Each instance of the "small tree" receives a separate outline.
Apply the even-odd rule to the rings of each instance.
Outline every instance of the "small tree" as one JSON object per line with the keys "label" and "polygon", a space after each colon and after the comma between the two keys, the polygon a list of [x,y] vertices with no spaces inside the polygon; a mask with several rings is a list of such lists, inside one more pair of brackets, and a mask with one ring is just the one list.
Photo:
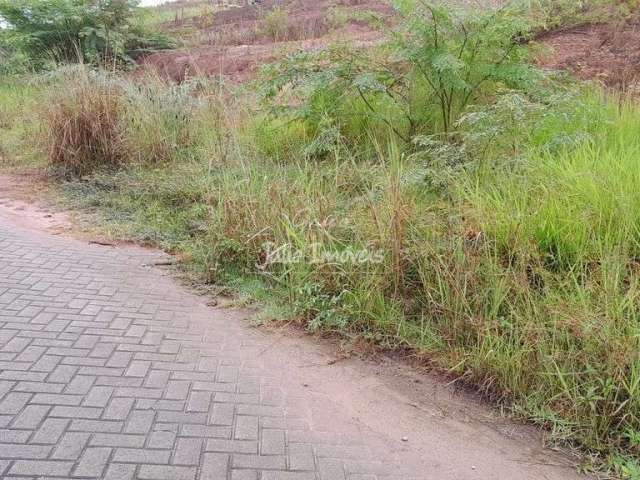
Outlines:
{"label": "small tree", "polygon": [[441,128],[446,134],[450,131],[458,117],[470,103],[482,96],[484,88],[499,83],[509,86],[521,86],[523,82],[531,78],[531,69],[526,64],[521,42],[532,27],[514,4],[508,4],[499,9],[480,12],[465,10],[456,10],[427,0],[397,0],[396,5],[404,20],[402,29],[395,33],[396,52],[409,64],[414,86],[427,90],[435,101],[440,113]]}
{"label": "small tree", "polygon": [[[283,63],[264,69],[271,82],[267,97],[281,101],[281,92],[298,97],[285,103],[293,107],[299,117],[317,127],[329,117],[344,133],[346,123],[367,128],[377,125],[391,131],[406,143],[412,141],[417,135],[452,132],[458,119],[471,103],[491,100],[491,95],[498,87],[519,88],[536,77],[525,59],[526,52],[522,44],[531,28],[521,10],[514,3],[495,10],[473,11],[442,6],[428,0],[396,0],[395,4],[400,17],[397,28],[390,33],[388,41],[375,48],[349,48],[343,45],[313,54],[304,52],[291,56]],[[357,115],[363,120],[353,121]]]}

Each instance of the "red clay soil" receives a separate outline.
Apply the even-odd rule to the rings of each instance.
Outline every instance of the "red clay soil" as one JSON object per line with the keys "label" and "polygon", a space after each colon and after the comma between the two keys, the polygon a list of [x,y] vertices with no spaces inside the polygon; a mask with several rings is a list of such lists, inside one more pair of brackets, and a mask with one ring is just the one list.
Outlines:
{"label": "red clay soil", "polygon": [[[328,33],[330,28],[328,20],[329,12],[332,7],[340,7],[363,11],[370,11],[385,17],[391,16],[393,11],[389,3],[378,0],[293,0],[284,1],[265,0],[258,6],[250,6],[239,8],[234,8],[219,12],[215,16],[209,31],[214,34],[213,38],[219,42],[246,43],[246,34],[253,41],[249,43],[272,43],[272,39],[265,35],[259,33],[264,22],[264,13],[277,7],[286,10],[288,19],[286,38],[296,40],[322,37]],[[223,33],[233,33],[237,33],[226,38]]]}
{"label": "red clay soil", "polygon": [[[356,45],[365,45],[374,43],[380,39],[382,34],[369,26],[366,21],[350,18],[343,26],[335,27],[328,22],[330,9],[336,6],[352,11],[373,12],[381,18],[388,18],[394,13],[389,4],[381,0],[288,0],[284,1],[265,0],[259,5],[232,8],[215,13],[209,25],[205,26],[199,17],[180,24],[179,28],[193,28],[198,32],[195,46],[178,50],[156,53],[142,59],[137,74],[141,75],[150,71],[177,82],[196,76],[218,76],[234,82],[241,82],[251,77],[260,66],[282,56],[285,52],[301,49],[315,49],[320,48],[335,40],[347,41]],[[286,29],[282,39],[275,39],[266,35],[264,16],[276,4],[286,10]],[[168,24],[167,29],[173,28]]]}
{"label": "red clay soil", "polygon": [[541,36],[538,40],[550,48],[550,53],[539,61],[543,67],[555,70],[567,70],[582,79],[594,79],[609,87],[625,91],[636,92],[640,82],[640,13],[627,21],[614,24],[599,24],[587,25],[551,32]]}

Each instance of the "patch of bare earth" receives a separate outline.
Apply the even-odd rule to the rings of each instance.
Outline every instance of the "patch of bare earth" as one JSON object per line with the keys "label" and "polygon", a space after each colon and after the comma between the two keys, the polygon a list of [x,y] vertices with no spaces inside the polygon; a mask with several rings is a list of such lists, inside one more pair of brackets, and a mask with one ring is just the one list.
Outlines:
{"label": "patch of bare earth", "polygon": [[49,201],[49,186],[41,173],[35,171],[20,174],[0,175],[0,214],[13,219],[14,223],[24,228],[42,230],[57,235],[70,232],[72,228],[72,224],[67,213],[59,210],[53,202]]}
{"label": "patch of bare earth", "polygon": [[87,215],[81,215],[76,211],[64,209],[56,198],[55,188],[52,188],[51,179],[39,170],[25,170],[18,173],[0,173],[0,217],[10,221],[14,225],[26,230],[45,232],[52,235],[81,239],[90,244],[95,244],[105,246],[126,246],[135,249],[145,250],[149,248],[128,240],[113,239],[108,232],[92,223],[94,219]]}
{"label": "patch of bare earth", "polygon": [[640,13],[625,21],[613,23],[584,25],[550,32],[543,35],[537,40],[549,48],[549,53],[538,61],[543,67],[555,70],[566,70],[585,80],[595,79],[607,86],[619,90],[640,93]]}
{"label": "patch of bare earth", "polygon": [[[367,14],[388,20],[394,13],[389,4],[381,0],[293,0],[283,1],[264,0],[261,4],[231,8],[215,13],[210,20],[202,17],[195,17],[174,25],[170,23],[164,26],[169,30],[175,28],[195,30],[191,41],[194,45],[183,49],[152,54],[141,60],[137,75],[152,72],[177,82],[196,76],[217,76],[236,82],[241,82],[251,77],[260,66],[280,58],[286,53],[302,49],[307,50],[319,49],[334,41],[344,41],[356,46],[373,45],[382,38],[382,33],[371,26],[366,19]],[[270,29],[266,18],[275,7],[285,12],[279,20],[279,31],[274,35],[273,24]],[[331,11],[338,8],[345,21],[338,25],[331,22]]]}

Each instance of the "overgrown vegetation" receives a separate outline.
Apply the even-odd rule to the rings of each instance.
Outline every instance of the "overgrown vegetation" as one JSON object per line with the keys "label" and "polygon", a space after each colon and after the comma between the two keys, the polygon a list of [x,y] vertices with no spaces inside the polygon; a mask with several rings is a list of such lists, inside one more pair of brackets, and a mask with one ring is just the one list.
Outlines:
{"label": "overgrown vegetation", "polygon": [[152,49],[169,47],[170,43],[165,36],[145,30],[138,21],[136,12],[137,0],[1,0],[0,5],[0,16],[8,26],[0,32],[0,57],[11,63],[14,70],[40,70],[61,64],[82,62],[109,66],[114,64],[120,66],[132,61],[135,57]]}
{"label": "overgrown vegetation", "polygon": [[[45,99],[38,153],[59,170],[86,176],[63,184],[69,202],[96,212],[113,235],[131,237],[180,253],[198,279],[266,303],[263,319],[295,318],[312,329],[361,336],[388,347],[406,346],[510,406],[514,412],[550,428],[556,439],[579,443],[596,463],[604,462],[614,475],[638,479],[640,447],[640,288],[637,175],[640,152],[640,108],[634,101],[603,94],[598,88],[563,81],[528,66],[526,40],[540,24],[538,7],[514,5],[483,13],[454,11],[427,2],[399,1],[400,25],[383,44],[364,52],[341,45],[317,53],[301,52],[266,70],[258,86],[230,89],[209,80],[194,80],[175,87],[151,78],[138,85],[103,72],[69,71],[46,77],[30,87]],[[16,122],[0,123],[0,137],[8,157],[29,149],[30,137]],[[11,110],[27,116],[33,107],[19,100],[24,89],[0,89]]]}

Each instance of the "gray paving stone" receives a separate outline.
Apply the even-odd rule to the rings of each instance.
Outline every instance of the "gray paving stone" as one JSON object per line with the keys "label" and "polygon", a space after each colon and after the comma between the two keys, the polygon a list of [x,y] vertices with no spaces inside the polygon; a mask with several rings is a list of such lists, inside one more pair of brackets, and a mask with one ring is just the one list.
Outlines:
{"label": "gray paving stone", "polygon": [[15,391],[20,392],[47,393],[59,393],[63,391],[64,385],[60,384],[49,383],[43,382],[34,382],[22,381],[17,384],[14,388]]}
{"label": "gray paving stone", "polygon": [[114,389],[113,387],[103,386],[93,386],[89,391],[83,398],[82,402],[82,406],[93,407],[99,407],[104,408],[109,401]]}
{"label": "gray paving stone", "polygon": [[[58,365],[49,375],[47,378],[48,383],[49,382],[67,384],[72,380],[74,376],[78,369],[78,366],[64,365]],[[75,392],[68,392],[71,393],[77,393]]]}
{"label": "gray paving stone", "polygon": [[200,301],[144,265],[157,256],[153,253],[90,246],[65,238],[55,238],[6,226],[0,216],[0,478],[40,479],[169,480],[345,480],[345,472],[366,477],[381,468],[355,440],[338,435],[310,430],[306,401],[299,394],[289,399],[280,379],[287,366],[276,372],[265,369],[255,352],[271,347],[269,342],[225,313],[203,308]]}
{"label": "gray paving stone", "polygon": [[257,455],[237,454],[233,456],[233,467],[236,468],[265,469],[275,469],[284,470],[286,467],[286,461],[284,456],[265,456]]}
{"label": "gray paving stone", "polygon": [[203,439],[199,438],[179,438],[177,444],[171,463],[177,465],[198,465],[200,462],[201,454],[203,447]]}
{"label": "gray paving stone", "polygon": [[104,411],[102,418],[106,420],[123,420],[128,416],[130,411],[133,406],[134,400],[133,398],[115,398],[111,400],[108,406]]}
{"label": "gray paving stone", "polygon": [[133,480],[135,473],[136,465],[130,464],[117,464],[114,463],[110,464],[106,473],[103,480]]}
{"label": "gray paving stone", "polygon": [[176,437],[176,433],[169,431],[155,431],[150,434],[147,447],[154,449],[165,449],[169,450],[173,449]]}
{"label": "gray paving stone", "polygon": [[189,396],[187,404],[187,411],[194,412],[208,412],[211,404],[211,399],[212,395],[211,392],[201,391],[193,391]]}
{"label": "gray paving stone", "polygon": [[258,452],[258,442],[254,441],[228,440],[222,439],[208,439],[206,446],[206,450],[212,452],[238,453],[257,454]]}
{"label": "gray paving stone", "polygon": [[74,462],[43,461],[33,460],[19,460],[14,462],[9,472],[11,475],[36,475],[43,476],[47,475],[63,477],[68,475]]}
{"label": "gray paving stone", "polygon": [[150,367],[151,363],[150,361],[144,361],[136,360],[131,363],[129,367],[125,372],[125,376],[138,377],[145,377],[147,374]]}
{"label": "gray paving stone", "polygon": [[258,440],[258,417],[250,416],[240,416],[240,415],[236,417],[236,423],[234,435],[234,438],[240,440]]}
{"label": "gray paving stone", "polygon": [[160,450],[141,449],[123,448],[118,448],[114,455],[114,462],[147,464],[168,464],[171,453],[170,451]]}
{"label": "gray paving stone", "polygon": [[346,477],[345,471],[343,463],[337,460],[333,459],[319,459],[319,471],[321,480],[344,480]]}
{"label": "gray paving stone", "polygon": [[277,430],[263,429],[262,431],[260,445],[260,453],[263,455],[283,455],[285,452],[285,432],[282,430]]}
{"label": "gray paving stone", "polygon": [[57,443],[70,422],[70,419],[63,419],[47,418],[35,433],[32,439],[32,443],[39,444],[53,444]]}
{"label": "gray paving stone", "polygon": [[83,396],[79,395],[50,394],[44,393],[38,393],[32,397],[30,403],[37,404],[57,405],[74,406],[79,406],[83,399]]}
{"label": "gray paving stone", "polygon": [[221,438],[226,439],[230,438],[231,432],[231,427],[226,427],[210,426],[198,424],[184,424],[181,431],[181,436],[193,437]]}
{"label": "gray paving stone", "polygon": [[80,477],[101,477],[111,453],[111,448],[87,448],[81,456],[77,466],[74,470],[73,476]]}
{"label": "gray paving stone", "polygon": [[51,411],[50,416],[55,417],[78,418],[91,419],[95,419],[99,418],[103,411],[102,409],[98,408],[90,407],[86,407],[64,406],[59,405],[54,407]]}
{"label": "gray paving stone", "polygon": [[155,416],[155,412],[147,410],[143,411],[138,410],[131,413],[125,427],[125,433],[134,434],[145,434],[149,432],[152,426]]}
{"label": "gray paving stone", "polygon": [[82,452],[90,437],[90,433],[71,432],[65,434],[57,445],[51,456],[52,459],[73,460],[77,460]]}
{"label": "gray paving stone", "polygon": [[311,472],[298,472],[276,471],[263,471],[261,478],[263,480],[316,480],[315,475]]}
{"label": "gray paving stone", "polygon": [[25,458],[34,459],[44,459],[48,457],[52,447],[50,446],[27,445],[21,444],[8,444],[10,443],[0,445],[0,458],[5,459]]}
{"label": "gray paving stone", "polygon": [[225,478],[229,467],[230,456],[226,454],[212,453],[207,453],[204,455],[201,473],[201,478],[205,479],[209,479]]}
{"label": "gray paving stone", "polygon": [[51,408],[50,406],[38,405],[29,405],[24,408],[13,423],[11,428],[22,429],[36,429],[42,422]]}
{"label": "gray paving stone", "polygon": [[22,393],[12,392],[5,395],[3,399],[0,403],[0,414],[15,415],[21,411],[32,396],[31,394],[27,393]]}
{"label": "gray paving stone", "polygon": [[[141,465],[138,478],[142,480],[192,480],[196,478],[197,469],[193,467],[171,466]],[[201,478],[216,478],[214,477],[208,477],[204,476]]]}
{"label": "gray paving stone", "polygon": [[27,439],[30,437],[32,432],[26,430],[6,429],[0,429],[0,443],[26,443]]}
{"label": "gray paving stone", "polygon": [[121,447],[142,448],[145,442],[145,435],[139,435],[114,434],[108,433],[96,433],[91,436],[90,444],[91,446],[114,447]]}
{"label": "gray paving stone", "polygon": [[117,433],[123,430],[123,422],[111,421],[78,420],[74,419],[68,429],[72,431],[89,432],[104,432]]}
{"label": "gray paving stone", "polygon": [[289,466],[290,470],[315,470],[315,465],[314,454],[312,445],[304,444],[291,444],[288,446],[289,460]]}
{"label": "gray paving stone", "polygon": [[209,422],[214,425],[231,425],[233,424],[235,409],[235,405],[231,403],[214,403],[212,413]]}
{"label": "gray paving stone", "polygon": [[231,475],[231,480],[257,480],[260,472],[253,470],[232,470]]}

